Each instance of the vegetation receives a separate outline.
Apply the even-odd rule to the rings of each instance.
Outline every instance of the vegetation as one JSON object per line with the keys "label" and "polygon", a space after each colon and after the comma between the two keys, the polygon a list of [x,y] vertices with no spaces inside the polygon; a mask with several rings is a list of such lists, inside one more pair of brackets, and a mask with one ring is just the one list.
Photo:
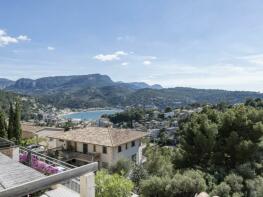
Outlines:
{"label": "vegetation", "polygon": [[5,114],[1,111],[0,112],[0,137],[5,138],[7,138],[7,127]]}
{"label": "vegetation", "polygon": [[109,170],[111,174],[115,174],[116,173],[123,176],[127,177],[130,172],[130,171],[132,167],[132,162],[130,160],[122,159],[121,160],[117,160],[119,161],[115,164],[111,166],[110,165],[110,170]]}
{"label": "vegetation", "polygon": [[[17,100],[13,103],[10,103],[9,106],[9,114],[8,121],[7,120],[4,110],[1,110],[0,108],[0,137],[5,138],[7,138],[16,142],[16,143],[20,143],[21,141],[21,127],[20,123],[21,117],[21,110],[20,103],[19,99],[15,99]],[[15,104],[15,109],[14,107]]]}
{"label": "vegetation", "polygon": [[27,79],[21,79],[15,82],[13,82],[5,89],[15,92],[34,96],[38,97],[44,103],[53,105],[59,108],[66,108],[64,107],[75,108],[104,107],[107,106],[156,106],[159,108],[164,109],[168,106],[174,107],[185,106],[189,104],[199,103],[202,104],[206,103],[215,104],[222,102],[233,104],[243,102],[248,98],[263,98],[262,94],[255,92],[233,91],[198,89],[178,87],[176,88],[164,88],[138,83],[127,83],[113,82],[108,75],[93,74],[92,75],[72,76],[46,77],[35,80]]}
{"label": "vegetation", "polygon": [[144,116],[147,112],[145,110],[138,108],[132,108],[125,111],[117,113],[112,115],[111,115],[106,116],[109,118],[111,122],[118,125],[119,124],[125,125],[130,128],[133,128],[133,121],[140,122],[142,121]]}
{"label": "vegetation", "polygon": [[117,174],[110,175],[107,171],[101,170],[96,173],[95,184],[96,182],[96,196],[99,197],[125,197],[130,196],[133,188],[133,182]]}
{"label": "vegetation", "polygon": [[[141,195],[147,197],[163,197],[167,196],[176,197],[189,197],[204,191],[208,192],[211,196],[216,195],[222,197],[261,197],[263,193],[263,112],[261,105],[261,99],[248,102],[244,105],[239,105],[232,107],[225,105],[205,107],[201,113],[194,113],[188,119],[181,123],[179,134],[179,143],[175,149],[155,146],[148,146],[146,153],[147,157],[147,161],[144,168],[150,176],[140,182],[140,186]],[[257,104],[250,104],[256,102]]]}
{"label": "vegetation", "polygon": [[38,112],[39,106],[38,100],[32,97],[26,96],[0,90],[0,110],[4,112],[2,113],[8,114],[10,109],[9,107],[11,102],[13,104],[18,97],[20,101],[21,113],[21,119],[24,120],[28,120],[35,117],[35,114]]}

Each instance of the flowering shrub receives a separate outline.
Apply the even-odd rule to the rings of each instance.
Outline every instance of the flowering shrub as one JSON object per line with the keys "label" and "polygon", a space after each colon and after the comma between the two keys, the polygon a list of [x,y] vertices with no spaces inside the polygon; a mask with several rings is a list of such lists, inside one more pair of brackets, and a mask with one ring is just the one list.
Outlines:
{"label": "flowering shrub", "polygon": [[[33,155],[31,157],[31,167],[45,174],[51,175],[49,174],[55,174],[59,172],[59,169],[46,163],[42,161],[38,160],[37,156]],[[26,153],[21,153],[19,157],[19,161],[22,163],[26,163],[28,160],[28,154]]]}

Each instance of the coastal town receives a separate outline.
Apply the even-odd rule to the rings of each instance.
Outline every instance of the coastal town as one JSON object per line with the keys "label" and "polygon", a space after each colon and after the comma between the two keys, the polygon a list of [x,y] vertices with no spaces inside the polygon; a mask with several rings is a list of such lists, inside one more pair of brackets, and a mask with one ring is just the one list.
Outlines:
{"label": "coastal town", "polygon": [[127,1],[120,0],[106,1],[24,0],[26,1],[0,1],[0,197],[263,197],[263,28],[263,0],[197,0],[143,1],[139,0]]}
{"label": "coastal town", "polygon": [[[139,166],[144,164],[147,160],[145,153],[147,146],[155,146],[158,144],[172,148],[176,146],[177,138],[176,134],[179,127],[178,122],[187,118],[193,113],[197,113],[201,111],[201,107],[182,109],[173,109],[169,107],[163,110],[156,108],[137,108],[127,107],[124,109],[78,109],[58,109],[50,105],[40,108],[32,117],[32,119],[21,121],[21,147],[13,146],[11,141],[9,142],[2,139],[2,144],[10,144],[6,147],[3,147],[2,154],[8,152],[7,155],[17,162],[20,162],[44,174],[52,174],[50,170],[56,172],[66,171],[69,169],[83,166],[97,162],[98,164],[98,169],[104,169],[113,170],[115,165],[129,165],[133,163]],[[68,188],[82,195],[81,190],[83,184],[80,180],[73,180],[75,186],[72,186],[72,181],[64,187],[59,187],[58,192],[64,192],[73,195],[65,188]],[[133,119],[119,119],[117,123],[115,118],[129,113],[135,114],[139,113],[141,117]],[[75,115],[81,113],[85,119],[78,118],[74,118]],[[40,164],[48,166],[40,168]],[[32,162],[38,163],[32,166]],[[39,160],[31,160],[36,158]],[[5,182],[0,183],[5,185]]]}

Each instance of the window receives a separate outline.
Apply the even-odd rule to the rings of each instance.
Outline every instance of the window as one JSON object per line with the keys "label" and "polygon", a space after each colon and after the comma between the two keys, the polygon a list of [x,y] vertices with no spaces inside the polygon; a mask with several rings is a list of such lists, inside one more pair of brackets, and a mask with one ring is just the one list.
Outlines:
{"label": "window", "polygon": [[135,141],[132,141],[131,146],[134,147],[135,145]]}
{"label": "window", "polygon": [[65,141],[60,139],[60,140],[58,141],[63,142]]}
{"label": "window", "polygon": [[85,155],[88,151],[88,145],[87,144],[83,144],[83,152]]}
{"label": "window", "polygon": [[128,143],[126,143],[126,151],[128,148]]}
{"label": "window", "polygon": [[122,147],[120,146],[118,146],[118,152],[121,152],[122,151]]}
{"label": "window", "polygon": [[103,154],[107,154],[107,147],[105,146],[103,146]]}
{"label": "window", "polygon": [[136,154],[135,154],[134,155],[133,154],[131,158],[132,160],[132,161],[136,162]]}
{"label": "window", "polygon": [[96,145],[93,145],[93,152],[96,152]]}

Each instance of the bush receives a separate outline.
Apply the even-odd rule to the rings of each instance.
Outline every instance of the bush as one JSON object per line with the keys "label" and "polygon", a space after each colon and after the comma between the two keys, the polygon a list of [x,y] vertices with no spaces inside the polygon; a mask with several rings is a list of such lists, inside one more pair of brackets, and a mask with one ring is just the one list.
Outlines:
{"label": "bush", "polygon": [[112,165],[109,170],[110,173],[112,174],[116,173],[123,176],[128,176],[128,175],[130,171],[132,166],[132,162],[130,160],[124,159],[120,159],[122,160],[118,160],[116,164]]}
{"label": "bush", "polygon": [[146,180],[143,180],[141,184],[141,195],[144,197],[166,197],[170,195],[168,195],[167,186],[170,184],[171,180],[170,178],[166,177],[161,177],[153,176]]}
{"label": "bush", "polygon": [[132,180],[136,187],[139,187],[141,181],[147,178],[148,176],[148,174],[146,170],[142,165],[135,165],[135,166],[132,170],[130,177],[131,181]]}
{"label": "bush", "polygon": [[126,197],[130,196],[131,192],[133,188],[133,182],[117,174],[115,174],[111,175],[106,172],[108,171],[102,170],[102,171],[98,171],[95,178],[96,188],[96,197]]}
{"label": "bush", "polygon": [[231,187],[231,192],[233,193],[237,193],[242,192],[243,186],[243,179],[242,177],[237,175],[233,173],[225,177],[224,181]]}
{"label": "bush", "polygon": [[154,176],[147,180],[143,180],[141,186],[141,192],[143,196],[148,197],[168,197],[166,196],[173,197],[192,197],[197,193],[199,193],[206,190],[206,184],[205,180],[202,175],[204,175],[199,171],[192,170],[188,170],[183,173],[177,173],[172,179],[168,177],[158,177]]}
{"label": "bush", "polygon": [[211,196],[216,196],[225,197],[229,197],[230,195],[231,187],[227,184],[224,182],[221,183],[215,187],[211,194]]}

